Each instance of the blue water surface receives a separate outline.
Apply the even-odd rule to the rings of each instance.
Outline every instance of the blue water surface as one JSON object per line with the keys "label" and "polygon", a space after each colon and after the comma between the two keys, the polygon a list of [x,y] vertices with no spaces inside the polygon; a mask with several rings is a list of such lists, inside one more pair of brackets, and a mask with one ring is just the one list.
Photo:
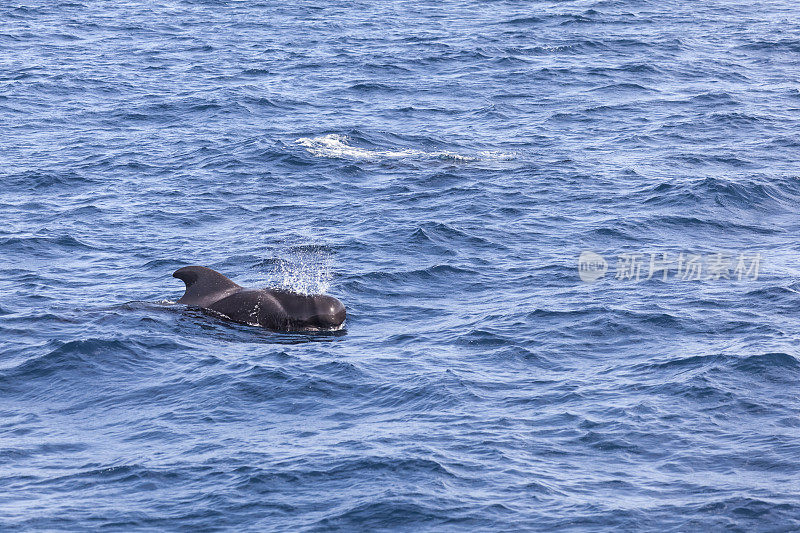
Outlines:
{"label": "blue water surface", "polygon": [[[800,33],[800,7],[793,1],[576,0],[572,1],[102,1],[15,0],[0,3],[0,518],[1,530],[368,531],[791,531],[800,529]],[[175,304],[184,288],[170,273],[188,263],[210,266],[242,284],[330,292],[348,308],[347,332],[337,335],[281,334],[225,322]],[[584,251],[599,254],[589,269],[601,278],[583,282],[577,259]]]}

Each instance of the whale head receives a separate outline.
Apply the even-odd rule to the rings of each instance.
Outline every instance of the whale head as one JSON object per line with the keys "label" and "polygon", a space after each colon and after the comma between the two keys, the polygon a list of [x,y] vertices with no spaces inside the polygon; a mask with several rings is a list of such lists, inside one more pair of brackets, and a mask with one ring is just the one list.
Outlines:
{"label": "whale head", "polygon": [[344,304],[334,297],[327,295],[315,295],[314,312],[306,321],[305,327],[326,330],[336,330],[342,327],[346,318],[346,312]]}
{"label": "whale head", "polygon": [[279,289],[272,289],[263,291],[275,298],[285,312],[288,320],[288,327],[293,330],[304,331],[323,331],[337,330],[342,328],[346,318],[346,312],[344,304],[333,296],[322,294],[300,294]]}

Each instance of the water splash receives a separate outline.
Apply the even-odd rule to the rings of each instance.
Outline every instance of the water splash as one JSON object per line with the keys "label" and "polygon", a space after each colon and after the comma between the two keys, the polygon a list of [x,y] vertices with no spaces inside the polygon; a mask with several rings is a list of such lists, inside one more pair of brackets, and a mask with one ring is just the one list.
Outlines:
{"label": "water splash", "polygon": [[282,289],[303,294],[315,294],[326,293],[330,287],[332,278],[332,252],[324,246],[313,245],[292,248],[279,254],[267,262],[271,267],[266,274],[269,287]]}

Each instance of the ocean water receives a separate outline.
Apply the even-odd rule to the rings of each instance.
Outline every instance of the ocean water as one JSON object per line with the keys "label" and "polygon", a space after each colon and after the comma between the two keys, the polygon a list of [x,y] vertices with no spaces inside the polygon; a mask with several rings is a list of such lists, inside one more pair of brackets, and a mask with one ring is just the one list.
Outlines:
{"label": "ocean water", "polygon": [[[609,0],[551,1],[160,1],[138,2],[15,0],[0,7],[0,530],[310,531],[792,531],[800,528],[800,12],[795,2]],[[227,323],[175,304],[184,288],[170,273],[190,263],[210,266],[244,285],[333,293],[348,306],[347,330],[337,335],[283,334]]]}

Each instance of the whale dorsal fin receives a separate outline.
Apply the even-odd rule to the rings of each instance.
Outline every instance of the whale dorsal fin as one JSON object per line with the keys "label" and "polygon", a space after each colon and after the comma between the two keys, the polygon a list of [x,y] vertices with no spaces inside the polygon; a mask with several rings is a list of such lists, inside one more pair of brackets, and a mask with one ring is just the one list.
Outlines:
{"label": "whale dorsal fin", "polygon": [[177,302],[182,304],[201,307],[207,307],[213,303],[229,295],[241,290],[241,286],[235,283],[225,276],[211,269],[200,266],[187,266],[179,269],[173,273],[173,277],[180,279],[186,284],[186,292]]}

